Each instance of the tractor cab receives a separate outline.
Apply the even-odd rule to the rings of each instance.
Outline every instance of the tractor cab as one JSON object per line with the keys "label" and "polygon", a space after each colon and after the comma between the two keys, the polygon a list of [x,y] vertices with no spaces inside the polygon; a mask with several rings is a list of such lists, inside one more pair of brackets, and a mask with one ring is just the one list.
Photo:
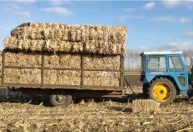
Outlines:
{"label": "tractor cab", "polygon": [[188,88],[188,72],[186,67],[182,58],[182,51],[167,51],[169,52],[163,51],[165,52],[144,52],[140,54],[141,58],[142,65],[141,70],[141,79],[140,79],[143,83],[143,95],[147,96],[156,101],[162,103],[160,104],[165,105],[171,103],[175,98],[177,93],[178,94],[187,94]]}

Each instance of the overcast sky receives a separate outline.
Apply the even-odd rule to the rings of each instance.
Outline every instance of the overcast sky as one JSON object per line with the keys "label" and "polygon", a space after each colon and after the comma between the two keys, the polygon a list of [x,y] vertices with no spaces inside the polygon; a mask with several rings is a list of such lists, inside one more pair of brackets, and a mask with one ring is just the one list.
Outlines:
{"label": "overcast sky", "polygon": [[121,2],[115,1],[81,1],[83,0],[75,1],[56,1],[52,0],[48,1],[28,0],[17,0],[13,1],[0,1],[0,47],[3,48],[3,39],[10,35],[10,31],[17,26],[22,23],[27,22],[56,22],[70,24],[74,24],[78,25],[83,24],[96,25],[94,24],[111,25],[123,25],[127,27],[128,31],[128,37],[126,42],[127,48],[147,51],[158,50],[174,50],[178,49],[180,50],[193,48],[193,1],[183,0],[184,1],[176,0],[170,0],[148,1],[125,1]]}

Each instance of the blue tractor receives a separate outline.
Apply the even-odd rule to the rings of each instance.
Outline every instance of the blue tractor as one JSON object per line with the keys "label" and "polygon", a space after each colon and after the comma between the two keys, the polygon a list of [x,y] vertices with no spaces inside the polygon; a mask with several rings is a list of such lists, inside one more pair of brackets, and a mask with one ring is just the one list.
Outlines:
{"label": "blue tractor", "polygon": [[140,54],[141,56],[142,66],[141,77],[140,81],[143,81],[143,95],[152,99],[158,102],[162,105],[166,105],[172,103],[176,96],[176,95],[183,94],[187,94],[190,98],[192,95],[193,91],[191,88],[191,84],[189,80],[188,73],[188,71],[185,64],[184,63],[182,55],[182,51],[171,51],[167,52],[144,52]]}

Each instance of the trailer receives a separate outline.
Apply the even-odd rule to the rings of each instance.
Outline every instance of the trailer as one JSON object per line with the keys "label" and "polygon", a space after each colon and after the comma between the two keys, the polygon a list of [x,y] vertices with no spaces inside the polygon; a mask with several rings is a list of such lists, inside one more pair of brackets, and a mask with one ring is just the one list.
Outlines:
{"label": "trailer", "polygon": [[[35,55],[41,57],[41,61],[39,66],[26,66],[23,64],[22,66],[16,64],[8,63],[8,58],[6,58],[6,54],[18,54],[22,53],[27,55],[34,54],[33,52],[29,52],[23,53],[23,51],[21,51],[3,50],[2,55],[2,68],[1,85],[10,89],[13,91],[17,91],[21,92],[25,94],[38,95],[49,97],[49,101],[51,105],[55,106],[62,105],[66,105],[66,106],[71,103],[72,99],[72,97],[90,98],[94,98],[98,97],[103,98],[109,97],[107,98],[119,98],[123,96],[125,91],[124,84],[124,57],[123,55],[119,55],[120,59],[120,64],[119,69],[116,70],[104,68],[105,69],[91,69],[85,68],[85,66],[84,57],[89,55],[91,54],[72,54],[80,56],[80,68],[71,68],[51,67],[45,66],[45,56],[54,54],[52,53],[44,52],[36,52]],[[50,84],[45,82],[45,74],[48,70],[63,71],[79,71],[80,73],[80,85],[74,85]],[[94,71],[115,73],[119,74],[119,79],[118,77],[119,84],[115,86],[111,85],[110,86],[92,85],[88,85],[84,83],[85,80],[84,73],[90,71]],[[18,81],[12,82],[11,81],[14,77],[13,73],[17,71],[18,70],[27,70],[29,69],[36,70],[40,71],[40,83],[32,83],[30,82],[26,83],[22,83]],[[55,55],[60,54],[65,55],[65,53],[54,53]],[[18,78],[21,78],[21,75],[17,75]],[[9,70],[12,70],[11,73],[8,73]]]}
{"label": "trailer", "polygon": [[[49,102],[52,106],[56,106],[63,105],[67,106],[72,102],[73,97],[82,98],[120,98],[128,96],[125,89],[130,88],[132,92],[132,88],[129,83],[124,74],[124,56],[119,54],[120,63],[119,68],[115,70],[110,68],[85,68],[85,57],[91,54],[72,54],[80,56],[80,68],[48,67],[45,63],[45,57],[48,55],[53,53],[41,52],[36,52],[35,55],[40,57],[41,66],[28,66],[22,65],[16,66],[16,64],[7,63],[8,59],[6,57],[6,53],[20,54],[20,51],[15,52],[10,50],[4,50],[2,53],[2,67],[1,86],[11,89],[13,91],[18,91],[26,94],[37,95],[48,97]],[[158,102],[162,105],[167,105],[171,103],[175,100],[176,95],[182,94],[187,95],[190,99],[193,95],[193,87],[192,89],[193,84],[190,77],[192,75],[187,69],[182,58],[182,51],[171,51],[167,52],[165,51],[163,52],[144,52],[140,54],[142,59],[141,71],[140,80],[143,85],[142,90],[142,94],[144,98],[150,98]],[[46,82],[46,73],[48,70],[63,71],[80,71],[80,80],[79,85],[65,85],[54,83],[56,84],[50,84]],[[86,78],[84,75],[85,72],[91,72],[89,71],[100,72],[109,72],[111,74],[118,73],[115,75],[119,75],[117,85],[109,83],[106,85],[100,85],[98,82],[94,83],[96,85],[88,85],[88,79],[86,84]],[[40,78],[39,83],[30,82],[26,83],[19,82],[17,83],[13,83],[9,81],[14,79],[13,73],[17,70],[29,70],[32,69],[39,70],[39,74]],[[32,52],[28,52],[24,53],[21,51],[22,54],[35,54]],[[27,78],[27,75],[23,75],[22,78]],[[21,80],[21,75],[17,75]],[[105,78],[105,74],[100,76]],[[65,54],[63,53],[54,53],[55,54]],[[108,81],[104,79],[103,82]],[[53,78],[52,74],[50,77]],[[11,70],[12,72],[8,71]]]}

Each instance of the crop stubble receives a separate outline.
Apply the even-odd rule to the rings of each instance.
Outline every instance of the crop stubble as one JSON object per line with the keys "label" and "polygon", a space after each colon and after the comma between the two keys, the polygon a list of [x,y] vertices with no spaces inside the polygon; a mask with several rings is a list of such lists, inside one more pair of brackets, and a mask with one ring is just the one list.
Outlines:
{"label": "crop stubble", "polygon": [[55,107],[47,107],[40,105],[35,106],[27,103],[22,104],[18,103],[0,103],[0,131],[37,131],[56,132],[60,131],[64,132],[69,131],[90,131],[94,132],[115,131],[134,131],[141,132],[150,131],[148,132],[157,131],[175,131],[184,129],[192,131],[193,118],[192,113],[192,104],[184,102],[180,103],[175,103],[171,105],[162,107],[157,107],[161,110],[155,113],[149,111],[148,114],[144,107],[143,111],[133,112],[133,103],[120,103],[109,101],[99,103],[91,102],[86,102],[82,101],[77,104],[72,104],[68,107],[61,107],[63,106]]}

